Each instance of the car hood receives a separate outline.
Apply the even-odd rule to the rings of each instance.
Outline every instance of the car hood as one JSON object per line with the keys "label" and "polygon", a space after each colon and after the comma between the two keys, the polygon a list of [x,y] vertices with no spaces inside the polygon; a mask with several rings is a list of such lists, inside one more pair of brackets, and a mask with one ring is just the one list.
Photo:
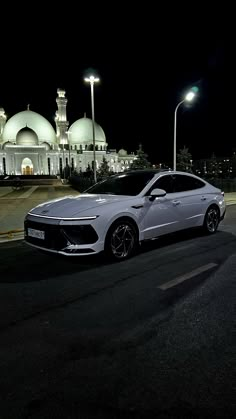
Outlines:
{"label": "car hood", "polygon": [[[36,207],[30,210],[30,214],[43,216],[48,217],[56,217],[63,218],[74,217],[83,212],[89,211],[89,215],[95,215],[99,215],[99,208],[103,207],[106,205],[122,201],[130,200],[132,198],[129,196],[114,195],[102,194],[81,194],[77,196],[68,196],[61,198],[56,199],[40,204]],[[91,209],[94,212],[91,214]]]}

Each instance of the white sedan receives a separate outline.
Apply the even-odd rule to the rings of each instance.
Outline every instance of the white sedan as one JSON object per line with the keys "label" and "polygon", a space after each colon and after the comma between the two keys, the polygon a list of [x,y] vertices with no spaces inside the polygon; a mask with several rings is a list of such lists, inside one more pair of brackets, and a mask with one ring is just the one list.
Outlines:
{"label": "white sedan", "polygon": [[104,251],[110,256],[117,260],[123,260],[133,255],[136,251],[140,242],[178,231],[195,227],[202,227],[206,233],[211,234],[215,233],[219,223],[224,217],[226,209],[223,192],[206,181],[192,174],[176,171],[134,170],[114,175],[92,186],[84,193],[73,196],[67,196],[41,204],[29,211],[25,218],[25,239],[27,243],[41,250],[72,256],[90,255]]}

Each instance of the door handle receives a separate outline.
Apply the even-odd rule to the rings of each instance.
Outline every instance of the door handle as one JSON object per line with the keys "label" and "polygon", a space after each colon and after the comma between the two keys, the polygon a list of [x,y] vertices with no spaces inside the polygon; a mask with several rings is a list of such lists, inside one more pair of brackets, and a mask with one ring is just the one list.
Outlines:
{"label": "door handle", "polygon": [[182,202],[180,201],[172,201],[172,203],[176,206],[180,204]]}
{"label": "door handle", "polygon": [[201,198],[202,201],[206,200],[206,198],[207,197],[203,196]]}

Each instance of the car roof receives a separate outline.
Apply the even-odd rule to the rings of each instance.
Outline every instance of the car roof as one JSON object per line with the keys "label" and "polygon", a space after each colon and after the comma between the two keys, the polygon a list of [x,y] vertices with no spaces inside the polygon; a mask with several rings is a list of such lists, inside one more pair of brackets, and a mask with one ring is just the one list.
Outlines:
{"label": "car roof", "polygon": [[134,170],[129,170],[115,174],[115,176],[122,174],[135,174],[146,173],[150,173],[157,174],[163,172],[169,172],[169,170],[167,169],[132,169]]}
{"label": "car roof", "polygon": [[150,173],[157,174],[164,173],[177,174],[188,175],[196,177],[199,177],[193,173],[180,171],[174,170],[176,171],[169,169],[132,169],[126,171],[114,174],[113,176],[118,176],[122,174],[133,174]]}

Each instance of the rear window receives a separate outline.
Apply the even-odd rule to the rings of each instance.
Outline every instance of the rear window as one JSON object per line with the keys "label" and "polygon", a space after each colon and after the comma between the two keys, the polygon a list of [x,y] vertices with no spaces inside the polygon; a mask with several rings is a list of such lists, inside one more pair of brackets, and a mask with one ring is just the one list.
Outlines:
{"label": "rear window", "polygon": [[205,183],[199,179],[190,176],[180,175],[173,175],[174,183],[174,192],[180,192],[184,191],[195,190],[201,188],[205,186]]}

